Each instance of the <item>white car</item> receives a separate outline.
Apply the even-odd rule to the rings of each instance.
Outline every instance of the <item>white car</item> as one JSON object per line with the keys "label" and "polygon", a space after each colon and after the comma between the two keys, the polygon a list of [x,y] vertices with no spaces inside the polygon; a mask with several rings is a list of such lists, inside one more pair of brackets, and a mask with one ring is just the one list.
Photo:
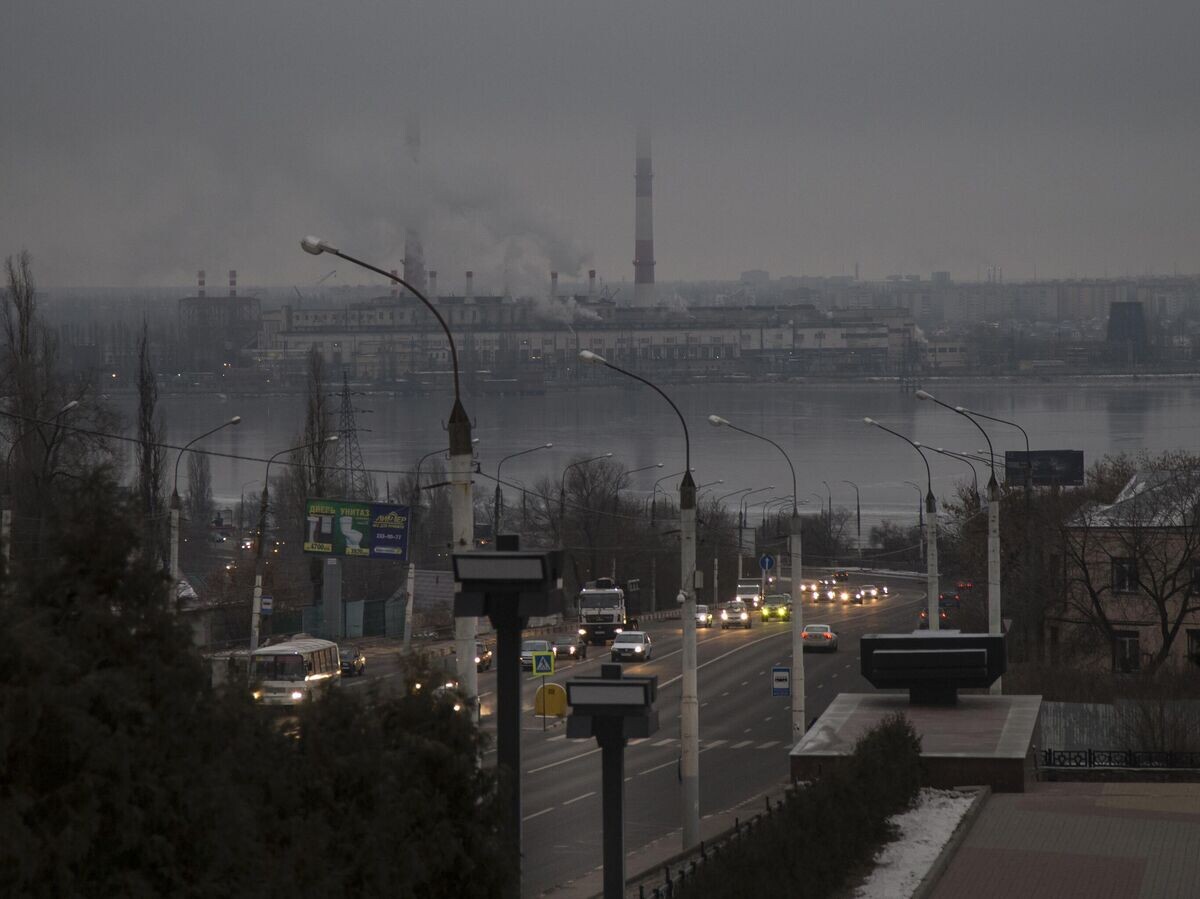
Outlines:
{"label": "white car", "polygon": [[615,662],[624,660],[643,661],[650,659],[652,652],[652,641],[649,634],[639,631],[624,631],[615,638],[611,648],[611,659]]}
{"label": "white car", "polygon": [[749,629],[753,626],[750,611],[746,604],[740,601],[734,601],[727,604],[720,612],[721,628],[725,629],[729,627],[738,627]]}
{"label": "white car", "polygon": [[707,605],[697,605],[696,610],[696,627],[712,628],[714,616]]}

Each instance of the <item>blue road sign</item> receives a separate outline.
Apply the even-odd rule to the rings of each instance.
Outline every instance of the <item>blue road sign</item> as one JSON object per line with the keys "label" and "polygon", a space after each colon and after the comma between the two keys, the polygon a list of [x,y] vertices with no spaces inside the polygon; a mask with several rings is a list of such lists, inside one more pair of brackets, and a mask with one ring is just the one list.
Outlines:
{"label": "blue road sign", "polygon": [[758,559],[761,571],[769,571],[775,567],[775,559],[770,553],[765,553]]}
{"label": "blue road sign", "polygon": [[533,652],[533,673],[539,675],[553,675],[554,671],[554,656],[552,652]]}
{"label": "blue road sign", "polygon": [[790,667],[784,666],[774,666],[772,669],[772,697],[791,696],[790,677]]}
{"label": "blue road sign", "polygon": [[264,615],[270,615],[273,611],[273,596],[264,594],[261,597],[260,613]]}

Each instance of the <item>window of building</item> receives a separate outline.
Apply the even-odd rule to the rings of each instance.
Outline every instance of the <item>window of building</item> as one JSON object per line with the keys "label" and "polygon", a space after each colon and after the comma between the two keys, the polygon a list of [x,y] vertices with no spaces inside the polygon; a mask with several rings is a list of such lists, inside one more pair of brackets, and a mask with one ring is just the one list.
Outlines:
{"label": "window of building", "polygon": [[1138,573],[1137,558],[1113,558],[1112,563],[1112,588],[1115,593],[1130,593],[1137,592],[1138,586]]}
{"label": "window of building", "polygon": [[1114,635],[1113,658],[1113,671],[1120,673],[1129,673],[1138,671],[1140,667],[1140,655],[1139,636],[1136,631],[1116,631]]}
{"label": "window of building", "polygon": [[1192,628],[1187,629],[1187,658],[1194,664],[1200,666],[1200,629]]}

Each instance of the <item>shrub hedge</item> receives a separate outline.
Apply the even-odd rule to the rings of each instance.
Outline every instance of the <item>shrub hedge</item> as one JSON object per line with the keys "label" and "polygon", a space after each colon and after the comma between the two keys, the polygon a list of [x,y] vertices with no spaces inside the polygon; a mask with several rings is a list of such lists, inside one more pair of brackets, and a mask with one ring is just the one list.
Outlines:
{"label": "shrub hedge", "polygon": [[848,876],[869,861],[877,849],[892,835],[888,818],[911,807],[921,783],[920,738],[903,714],[890,716],[861,738],[845,764],[833,766],[829,774],[803,788],[791,792],[780,810],[760,819],[750,833],[723,846],[718,854],[712,854],[676,896],[691,897],[755,897],[759,899],[827,896],[844,885]]}

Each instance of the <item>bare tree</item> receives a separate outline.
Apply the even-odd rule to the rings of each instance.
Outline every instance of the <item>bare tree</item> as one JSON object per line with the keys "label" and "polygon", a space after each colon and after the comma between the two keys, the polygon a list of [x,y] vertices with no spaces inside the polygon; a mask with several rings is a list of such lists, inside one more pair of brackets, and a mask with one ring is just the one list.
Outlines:
{"label": "bare tree", "polygon": [[149,557],[166,560],[167,544],[164,491],[165,450],[163,446],[165,429],[161,413],[157,407],[157,382],[150,355],[148,324],[144,319],[138,345],[138,374],[137,381],[138,397],[136,459],[138,507],[142,517],[143,549]]}
{"label": "bare tree", "polygon": [[186,510],[190,519],[198,523],[208,524],[213,518],[214,506],[210,461],[207,454],[193,452],[188,454]]}

